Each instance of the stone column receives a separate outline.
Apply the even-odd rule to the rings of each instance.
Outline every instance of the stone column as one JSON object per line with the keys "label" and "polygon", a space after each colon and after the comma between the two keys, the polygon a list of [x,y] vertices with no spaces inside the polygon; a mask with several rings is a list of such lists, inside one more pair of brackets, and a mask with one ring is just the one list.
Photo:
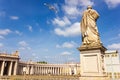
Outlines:
{"label": "stone column", "polygon": [[54,74],[54,70],[52,66],[51,69],[52,74]]}
{"label": "stone column", "polygon": [[60,75],[62,75],[63,66],[62,68],[61,66],[60,71]]}
{"label": "stone column", "polygon": [[41,66],[40,68],[40,72],[38,73],[42,74],[41,71],[42,73]]}
{"label": "stone column", "polygon": [[38,65],[38,73],[36,74],[39,74],[39,71],[40,69]]}
{"label": "stone column", "polygon": [[44,74],[46,74],[46,67],[44,65]]}
{"label": "stone column", "polygon": [[38,74],[40,74],[40,67],[38,65]]}
{"label": "stone column", "polygon": [[57,73],[57,68],[55,66],[55,76]]}
{"label": "stone column", "polygon": [[55,69],[55,75],[57,75],[57,66]]}
{"label": "stone column", "polygon": [[1,76],[3,76],[5,65],[5,61],[2,62],[1,72]]}
{"label": "stone column", "polygon": [[35,74],[39,74],[39,67],[37,65],[35,73],[36,71],[37,73]]}
{"label": "stone column", "polygon": [[46,66],[45,69],[45,76],[47,72]]}
{"label": "stone column", "polygon": [[58,75],[60,75],[60,71],[59,73],[60,69],[58,66]]}
{"label": "stone column", "polygon": [[60,75],[62,75],[62,67],[60,67]]}
{"label": "stone column", "polygon": [[28,64],[26,67],[26,74],[30,74],[30,66]]}
{"label": "stone column", "polygon": [[17,75],[17,73],[18,61],[15,61],[14,68],[14,70],[13,75]]}
{"label": "stone column", "polygon": [[71,75],[71,71],[72,69],[69,65],[68,74],[69,75]]}
{"label": "stone column", "polygon": [[52,75],[53,73],[53,67],[50,67],[50,71]]}
{"label": "stone column", "polygon": [[61,74],[61,70],[62,68],[60,66],[60,76]]}
{"label": "stone column", "polygon": [[32,69],[34,69],[33,64],[31,67],[30,74],[34,74],[34,70]]}
{"label": "stone column", "polygon": [[41,67],[41,73],[43,76],[43,67]]}
{"label": "stone column", "polygon": [[47,68],[47,75],[49,72],[49,65]]}
{"label": "stone column", "polygon": [[56,75],[55,68],[54,66],[54,75]]}
{"label": "stone column", "polygon": [[54,67],[52,67],[52,73],[54,76]]}
{"label": "stone column", "polygon": [[40,74],[40,65],[39,68],[38,74]]}
{"label": "stone column", "polygon": [[57,67],[57,76],[58,74],[58,68],[60,67]]}
{"label": "stone column", "polygon": [[43,67],[41,67],[41,73],[43,76]]}
{"label": "stone column", "polygon": [[36,65],[34,68],[34,74],[37,74],[38,70]]}
{"label": "stone column", "polygon": [[78,68],[74,67],[74,74],[77,74],[77,69]]}
{"label": "stone column", "polygon": [[44,76],[46,73],[46,67],[44,65]]}
{"label": "stone column", "polygon": [[61,75],[60,71],[61,67],[59,67],[59,75]]}
{"label": "stone column", "polygon": [[35,74],[38,74],[39,69],[37,65],[35,68]]}
{"label": "stone column", "polygon": [[44,67],[42,67],[42,75],[44,75]]}
{"label": "stone column", "polygon": [[[10,64],[8,74],[10,77],[11,75],[13,65],[13,61],[11,61]],[[14,70],[15,72],[15,69]]]}

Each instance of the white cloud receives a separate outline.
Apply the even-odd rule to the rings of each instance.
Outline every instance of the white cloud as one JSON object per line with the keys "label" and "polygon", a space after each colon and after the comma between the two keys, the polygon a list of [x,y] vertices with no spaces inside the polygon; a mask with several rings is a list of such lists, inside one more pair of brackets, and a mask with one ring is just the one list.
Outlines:
{"label": "white cloud", "polygon": [[[94,3],[92,0],[74,0],[76,1],[72,0],[65,0],[65,4],[62,5],[62,9],[64,13],[63,15],[65,16],[62,18],[58,17],[53,19],[52,22],[53,24],[58,26],[58,27],[54,29],[55,34],[59,35],[60,36],[68,37],[72,37],[80,35],[80,22],[76,21],[75,18],[76,20],[79,16],[80,18],[80,15],[84,12],[82,11],[86,9],[88,5],[92,5],[93,7]],[[73,17],[74,19],[75,20],[72,19]],[[56,46],[59,47],[59,45]]]}
{"label": "white cloud", "polygon": [[16,29],[15,33],[21,36],[23,34],[17,30]]}
{"label": "white cloud", "polygon": [[44,49],[42,50],[46,52],[50,51],[46,48],[47,49]]}
{"label": "white cloud", "polygon": [[22,50],[31,50],[31,47],[27,46],[30,45],[28,43],[24,41],[21,41],[17,43],[20,45],[19,49]]}
{"label": "white cloud", "polygon": [[63,5],[63,10],[68,17],[69,15],[69,18],[77,18],[77,16],[81,15],[84,9],[89,5],[94,5],[94,3],[90,0],[74,0],[76,1],[72,0],[65,0],[65,5]]}
{"label": "white cloud", "polygon": [[68,61],[72,62],[70,61],[75,61],[76,59],[72,57],[70,57],[69,56]]}
{"label": "white cloud", "polygon": [[2,48],[4,46],[3,43],[0,43],[0,48]]}
{"label": "white cloud", "polygon": [[80,2],[81,7],[82,6],[83,7],[87,7],[88,5],[92,5],[90,6],[94,5],[94,2],[91,0],[79,0],[78,6]]}
{"label": "white cloud", "polygon": [[55,30],[54,30],[57,35],[67,37],[72,36],[76,36],[80,35],[80,24],[81,23],[77,22],[75,23],[69,27],[67,27],[63,29],[59,28],[55,28]]}
{"label": "white cloud", "polygon": [[27,47],[27,50],[31,50],[31,47]]}
{"label": "white cloud", "polygon": [[25,47],[20,47],[19,50],[25,50]]}
{"label": "white cloud", "polygon": [[56,48],[60,48],[62,47],[58,44],[57,43]]}
{"label": "white cloud", "polygon": [[56,8],[56,13],[59,12],[59,8],[58,4],[54,3],[54,7]]}
{"label": "white cloud", "polygon": [[0,35],[7,35],[12,32],[10,29],[0,29]]}
{"label": "white cloud", "polygon": [[110,49],[115,49],[120,50],[120,43],[113,43],[113,44],[106,46]]}
{"label": "white cloud", "polygon": [[33,30],[31,25],[28,25],[28,29],[31,33]]}
{"label": "white cloud", "polygon": [[56,47],[57,48],[71,48],[75,47],[76,43],[73,41],[69,42],[65,42],[61,45],[57,44]]}
{"label": "white cloud", "polygon": [[67,15],[71,18],[73,18],[79,15],[80,15],[81,12],[80,11],[76,6],[65,6],[63,7],[66,15]]}
{"label": "white cloud", "polygon": [[18,20],[20,18],[17,16],[10,16],[10,19],[14,20]]}
{"label": "white cloud", "polygon": [[109,8],[113,8],[117,7],[120,3],[120,0],[105,0],[105,1]]}
{"label": "white cloud", "polygon": [[117,35],[120,37],[120,34]]}
{"label": "white cloud", "polygon": [[19,47],[20,50],[31,50],[31,47]]}
{"label": "white cloud", "polygon": [[71,55],[73,53],[69,52],[65,51],[66,52],[62,52],[61,55],[66,56],[67,55]]}
{"label": "white cloud", "polygon": [[108,40],[111,41],[120,40],[120,34],[116,35],[118,36],[112,37]]}
{"label": "white cloud", "polygon": [[51,22],[55,25],[57,25],[61,27],[64,27],[71,24],[71,23],[67,17],[63,17],[61,20],[58,16],[57,18],[53,18],[55,19]]}
{"label": "white cloud", "polygon": [[0,35],[0,39],[4,39],[4,37]]}
{"label": "white cloud", "polygon": [[19,44],[19,45],[24,47],[25,46],[29,45],[24,41],[21,41],[17,43]]}

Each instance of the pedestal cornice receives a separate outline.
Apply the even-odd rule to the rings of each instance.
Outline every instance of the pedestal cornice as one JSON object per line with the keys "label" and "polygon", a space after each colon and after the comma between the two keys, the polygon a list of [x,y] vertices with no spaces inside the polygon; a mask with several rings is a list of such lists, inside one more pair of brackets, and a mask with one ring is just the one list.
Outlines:
{"label": "pedestal cornice", "polygon": [[99,49],[103,51],[106,51],[108,49],[106,48],[101,44],[98,45],[98,44],[95,45],[82,45],[78,48],[76,48],[80,51],[93,50]]}

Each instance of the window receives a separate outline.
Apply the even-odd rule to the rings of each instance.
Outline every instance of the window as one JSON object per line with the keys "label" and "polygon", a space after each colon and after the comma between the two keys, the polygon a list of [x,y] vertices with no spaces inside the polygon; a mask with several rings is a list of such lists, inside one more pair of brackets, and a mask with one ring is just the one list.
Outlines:
{"label": "window", "polygon": [[109,57],[108,53],[107,55],[106,53],[105,57]]}
{"label": "window", "polygon": [[117,54],[112,54],[112,57],[117,57]]}
{"label": "window", "polygon": [[112,73],[107,73],[108,77],[112,78]]}

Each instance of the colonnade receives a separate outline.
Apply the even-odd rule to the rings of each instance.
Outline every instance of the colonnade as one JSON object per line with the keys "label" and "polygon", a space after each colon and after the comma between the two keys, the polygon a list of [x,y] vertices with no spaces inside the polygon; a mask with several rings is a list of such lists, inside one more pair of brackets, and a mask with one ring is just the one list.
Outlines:
{"label": "colonnade", "polygon": [[42,64],[34,62],[23,62],[19,61],[19,55],[17,50],[15,53],[11,54],[1,54],[0,52],[0,76],[2,76],[7,75],[5,76],[18,75],[16,74],[21,75],[25,74],[32,75],[50,75],[48,74],[53,75],[70,75],[72,74],[72,70],[74,70],[75,73],[77,71],[75,65],[69,64]]}
{"label": "colonnade", "polygon": [[43,66],[39,67],[34,67],[35,70],[33,71],[35,71],[34,74],[47,75],[45,74],[57,75],[61,75],[62,73],[62,67],[52,67],[46,66]]}
{"label": "colonnade", "polygon": [[9,75],[7,76],[16,75],[17,71],[17,66],[18,62],[16,61],[10,61],[0,60],[0,76]]}
{"label": "colonnade", "polygon": [[23,75],[21,74],[34,75],[71,75],[76,74],[76,71],[77,69],[74,65],[70,66],[72,65],[62,64],[36,64],[32,63],[34,64],[20,63],[19,68],[19,74]]}

